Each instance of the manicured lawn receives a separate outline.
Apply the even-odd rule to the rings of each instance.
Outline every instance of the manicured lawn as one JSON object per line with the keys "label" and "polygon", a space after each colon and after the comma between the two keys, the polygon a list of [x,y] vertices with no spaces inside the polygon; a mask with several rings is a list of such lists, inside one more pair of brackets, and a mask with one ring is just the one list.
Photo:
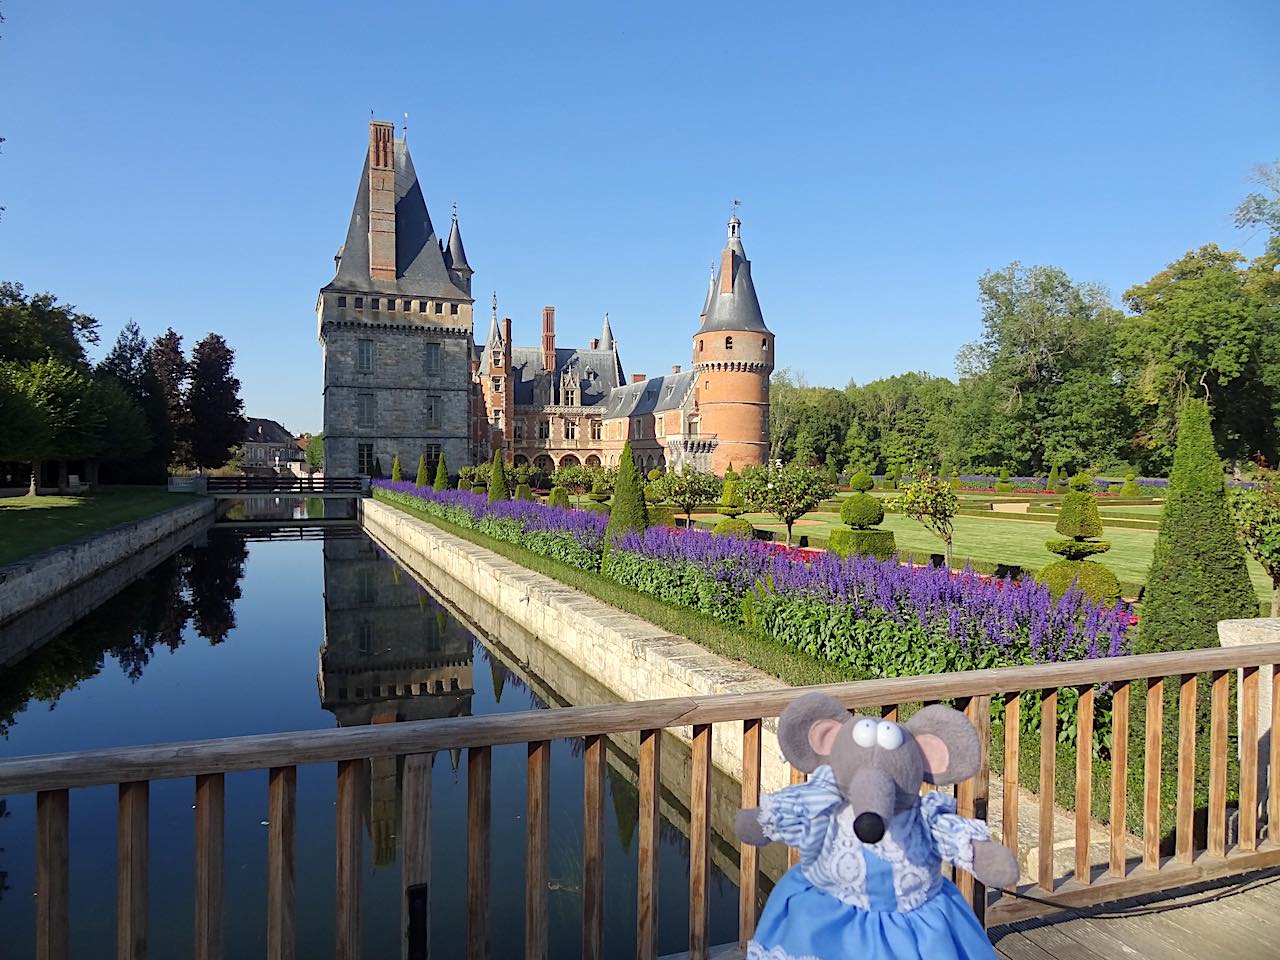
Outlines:
{"label": "manicured lawn", "polygon": [[94,494],[81,496],[0,497],[0,566],[77,538],[190,502],[192,494],[169,493],[164,487],[122,487],[106,487]]}
{"label": "manicured lawn", "polygon": [[[1040,520],[990,520],[959,515],[954,521],[953,554],[989,561],[1039,567],[1054,559],[1044,546],[1046,540],[1057,536],[1051,517]],[[1112,543],[1112,549],[1096,559],[1108,566],[1123,581],[1138,583],[1145,581],[1150,564],[1156,532],[1114,527],[1104,530],[1104,538]],[[895,514],[886,514],[882,527],[893,530],[899,547],[915,551],[942,552],[942,542],[914,520]],[[837,515],[829,513],[811,513],[793,528],[794,537],[805,534],[826,538],[832,528],[842,526]],[[1262,566],[1250,559],[1249,570],[1261,602],[1270,603],[1271,583]],[[756,526],[771,530],[785,537],[785,527],[768,515],[749,513],[746,517]]]}

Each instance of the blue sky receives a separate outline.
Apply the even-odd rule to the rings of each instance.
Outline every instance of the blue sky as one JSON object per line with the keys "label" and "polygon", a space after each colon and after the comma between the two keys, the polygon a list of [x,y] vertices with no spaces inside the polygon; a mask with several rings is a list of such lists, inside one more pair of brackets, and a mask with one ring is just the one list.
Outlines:
{"label": "blue sky", "polygon": [[494,288],[520,343],[536,344],[541,305],[556,304],[559,342],[586,342],[609,311],[627,370],[657,374],[687,360],[710,265],[720,251],[731,200],[742,199],[743,238],[780,362],[819,384],[842,385],[916,368],[951,376],[956,348],[979,335],[976,278],[1011,261],[1055,264],[1119,293],[1205,241],[1260,253],[1263,240],[1235,230],[1229,219],[1253,164],[1280,158],[1275,7],[1273,2],[757,3],[220,2],[5,0],[0,55],[0,277],[59,294],[102,320],[105,347],[129,317],[152,337],[171,324],[191,344],[211,330],[223,333],[237,351],[247,414],[278,419],[295,431],[320,429],[320,357],[313,306],[345,231],[366,145],[368,115],[409,122],[409,143],[438,229],[458,202],[481,318]]}

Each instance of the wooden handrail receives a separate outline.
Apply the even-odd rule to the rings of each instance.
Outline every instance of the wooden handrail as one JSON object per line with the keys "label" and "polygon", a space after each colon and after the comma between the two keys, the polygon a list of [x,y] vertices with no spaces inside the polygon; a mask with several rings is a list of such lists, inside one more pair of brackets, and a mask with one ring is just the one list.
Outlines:
{"label": "wooden handrail", "polygon": [[1280,662],[1280,642],[1041,665],[1014,667],[710,696],[680,698],[469,717],[436,719],[335,729],[271,734],[13,758],[0,762],[0,796],[146,780],[166,779],[310,763],[323,763],[517,743],[776,717],[795,698],[815,690],[830,694],[851,709],[888,704],[944,700],[1266,666]]}

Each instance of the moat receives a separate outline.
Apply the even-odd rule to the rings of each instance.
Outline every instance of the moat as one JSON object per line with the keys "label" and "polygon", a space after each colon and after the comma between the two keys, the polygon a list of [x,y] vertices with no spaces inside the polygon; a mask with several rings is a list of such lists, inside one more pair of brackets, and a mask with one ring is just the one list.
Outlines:
{"label": "moat", "polygon": [[[213,526],[22,660],[0,670],[0,757],[95,748],[549,708],[578,702],[576,684],[591,685],[590,664],[564,665],[555,678],[540,677],[465,621],[352,523],[324,527]],[[112,957],[115,947],[116,789],[107,787],[76,791],[71,803],[72,954],[77,957]],[[226,956],[259,955],[264,950],[266,919],[267,774],[265,770],[228,775],[226,786]],[[150,944],[153,957],[189,954],[192,934],[192,781],[154,781],[150,809]],[[298,768],[297,865],[298,956],[330,955],[334,936],[335,771],[332,764]],[[431,956],[449,958],[465,953],[466,767],[460,755],[439,754],[432,773],[430,920]],[[391,760],[371,762],[365,808],[363,939],[366,956],[392,957],[400,954],[399,766]],[[523,955],[525,748],[516,745],[493,749],[491,941],[496,958]],[[582,743],[574,739],[551,745],[550,954],[579,954],[582,859]],[[633,758],[615,743],[607,764],[605,946],[609,956],[634,955],[637,805]],[[34,796],[0,800],[0,923],[7,957],[34,956]],[[668,797],[661,832],[660,953],[678,953],[687,943],[688,846],[676,797]],[[736,939],[737,890],[731,876],[713,864],[710,901],[712,943]]]}

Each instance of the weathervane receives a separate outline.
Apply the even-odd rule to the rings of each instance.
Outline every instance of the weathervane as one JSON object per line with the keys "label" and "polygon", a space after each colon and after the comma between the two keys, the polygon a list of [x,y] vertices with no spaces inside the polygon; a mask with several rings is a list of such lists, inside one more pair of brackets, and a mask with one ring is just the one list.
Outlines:
{"label": "weathervane", "polygon": [[498,301],[497,299],[496,290],[494,290],[492,294],[492,310],[493,318],[496,322],[497,316],[497,305]]}
{"label": "weathervane", "polygon": [[408,116],[409,116],[407,112],[403,113],[403,124],[402,129],[404,138],[407,142]]}
{"label": "weathervane", "polygon": [[735,199],[732,201],[732,205],[731,216],[736,218],[738,209],[743,203],[741,200]]}

